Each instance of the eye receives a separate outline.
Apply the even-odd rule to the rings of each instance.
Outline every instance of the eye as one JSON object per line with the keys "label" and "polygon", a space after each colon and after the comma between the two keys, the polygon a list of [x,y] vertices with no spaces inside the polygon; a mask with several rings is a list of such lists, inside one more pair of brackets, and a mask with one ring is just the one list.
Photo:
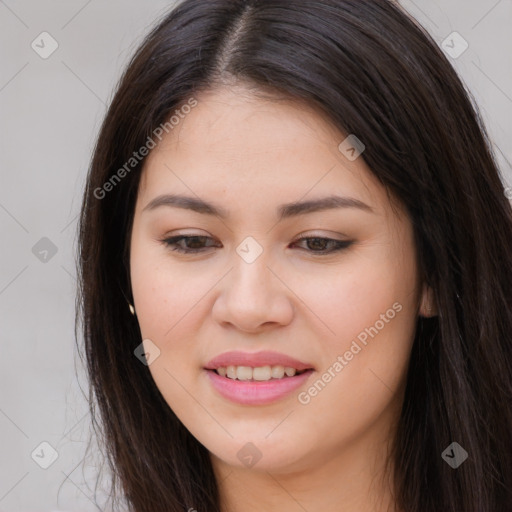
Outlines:
{"label": "eye", "polygon": [[[299,242],[305,241],[308,248],[311,249],[309,252],[320,255],[329,254],[340,251],[349,247],[354,241],[348,240],[340,240],[323,237],[299,236]],[[328,250],[329,245],[332,249]]]}
{"label": "eye", "polygon": [[[176,251],[182,253],[196,253],[203,252],[204,247],[202,247],[206,240],[214,240],[210,237],[199,235],[190,236],[182,235],[177,236],[173,237],[162,240],[165,245],[171,248],[171,250]],[[186,241],[186,246],[178,245],[182,241]],[[191,243],[192,247],[188,246],[189,242]]]}
{"label": "eye", "polygon": [[[207,236],[199,235],[189,236],[191,235],[179,235],[162,240],[162,243],[173,251],[188,254],[200,253],[209,247],[215,246],[214,244],[204,245],[207,241],[211,241],[215,242],[213,238]],[[323,255],[338,252],[349,247],[354,242],[350,240],[340,240],[322,237],[315,237],[299,236],[299,242],[306,242],[307,251],[314,254]],[[183,242],[185,246],[179,244]],[[297,244],[295,241],[292,245]]]}

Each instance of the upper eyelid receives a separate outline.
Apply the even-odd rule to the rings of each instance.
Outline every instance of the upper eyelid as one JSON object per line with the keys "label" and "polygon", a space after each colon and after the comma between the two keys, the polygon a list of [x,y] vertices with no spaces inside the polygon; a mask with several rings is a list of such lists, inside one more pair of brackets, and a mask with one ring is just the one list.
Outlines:
{"label": "upper eyelid", "polygon": [[[315,234],[301,234],[296,236],[293,240],[294,241],[305,239],[323,239],[331,241],[342,242],[348,242],[353,240],[346,238],[339,238],[331,236]],[[211,240],[218,241],[216,238],[209,235],[199,234],[189,234],[187,233],[185,234],[167,235],[161,238],[160,241],[166,241],[174,239],[179,240],[183,239],[198,238],[205,238]]]}
{"label": "upper eyelid", "polygon": [[[305,233],[301,233],[294,238],[321,238],[336,239],[341,237],[347,240],[351,237],[342,233],[325,234],[315,233],[311,233],[307,231]],[[172,234],[174,233],[165,234],[162,238],[164,239],[182,237],[188,238],[189,237],[204,237],[208,238],[217,239],[218,238],[209,234],[203,233],[192,233],[186,232],[184,233],[180,233]]]}

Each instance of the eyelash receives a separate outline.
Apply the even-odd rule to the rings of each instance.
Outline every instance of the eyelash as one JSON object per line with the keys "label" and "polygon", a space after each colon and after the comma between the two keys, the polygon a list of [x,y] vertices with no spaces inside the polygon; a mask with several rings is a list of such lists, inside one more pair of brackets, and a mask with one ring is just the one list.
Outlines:
{"label": "eyelash", "polygon": [[[211,239],[213,238],[202,235],[179,235],[177,236],[161,240],[162,243],[173,251],[186,254],[195,254],[203,252],[205,248],[195,249],[189,249],[181,247],[177,245],[181,240],[200,239]],[[299,236],[297,241],[308,240],[323,240],[328,242],[326,243],[334,243],[335,248],[329,251],[327,250],[317,251],[311,250],[310,252],[315,255],[328,255],[333,253],[342,251],[352,245],[353,241],[349,241],[337,240],[324,237],[304,236]]]}

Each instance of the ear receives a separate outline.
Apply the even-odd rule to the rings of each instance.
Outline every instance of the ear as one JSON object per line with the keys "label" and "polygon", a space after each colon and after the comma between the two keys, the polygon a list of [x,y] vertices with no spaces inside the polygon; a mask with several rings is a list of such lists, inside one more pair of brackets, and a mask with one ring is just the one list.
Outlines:
{"label": "ear", "polygon": [[419,315],[428,318],[433,317],[438,315],[438,311],[434,296],[433,291],[425,282],[422,289],[420,306],[419,311]]}

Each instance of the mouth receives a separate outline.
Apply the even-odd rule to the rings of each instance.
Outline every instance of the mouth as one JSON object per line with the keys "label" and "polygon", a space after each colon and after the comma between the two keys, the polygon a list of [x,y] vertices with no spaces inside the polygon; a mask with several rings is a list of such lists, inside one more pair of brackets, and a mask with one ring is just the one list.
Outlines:
{"label": "mouth", "polygon": [[266,382],[274,380],[287,379],[304,374],[309,371],[313,371],[313,368],[299,369],[292,367],[287,367],[280,365],[269,365],[256,367],[246,366],[237,366],[231,365],[226,367],[222,366],[215,369],[206,369],[215,373],[221,377],[227,378],[233,380],[259,382]]}
{"label": "mouth", "polygon": [[306,383],[315,370],[312,364],[283,353],[271,351],[248,352],[236,351],[229,351],[216,356],[204,366],[204,371],[213,390],[221,397],[235,403],[245,405],[262,405],[281,400]]}
{"label": "mouth", "polygon": [[204,369],[212,388],[223,398],[240,405],[250,406],[265,405],[281,401],[306,384],[311,375],[316,372],[312,368],[299,370],[291,367],[239,367],[230,366],[213,369]]}

